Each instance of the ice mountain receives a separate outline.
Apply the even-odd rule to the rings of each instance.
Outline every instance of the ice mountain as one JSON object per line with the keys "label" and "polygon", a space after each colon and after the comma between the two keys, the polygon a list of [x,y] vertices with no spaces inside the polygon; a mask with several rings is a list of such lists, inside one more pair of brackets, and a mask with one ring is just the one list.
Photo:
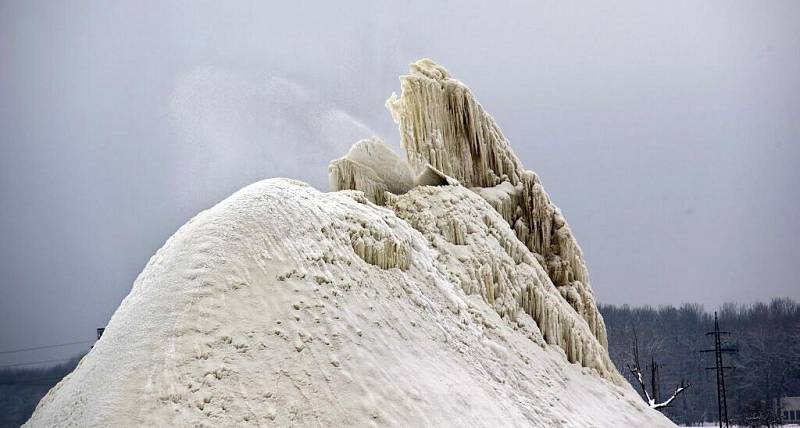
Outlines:
{"label": "ice mountain", "polygon": [[649,409],[622,378],[608,357],[604,324],[597,308],[583,256],[561,212],[551,201],[535,173],[524,169],[492,117],[485,112],[467,87],[429,59],[412,63],[410,74],[401,77],[401,94],[386,101],[399,127],[405,158],[399,157],[375,138],[361,141],[330,166],[331,192],[322,192],[294,179],[269,179],[248,186],[183,225],[150,260],[107,326],[106,332],[76,369],[44,397],[26,426],[511,426],[640,427],[673,426],[662,414]]}

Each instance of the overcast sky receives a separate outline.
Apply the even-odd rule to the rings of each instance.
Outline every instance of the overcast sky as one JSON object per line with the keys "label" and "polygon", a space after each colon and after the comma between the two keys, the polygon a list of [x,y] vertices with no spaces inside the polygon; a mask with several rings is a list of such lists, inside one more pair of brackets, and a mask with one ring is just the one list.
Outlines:
{"label": "overcast sky", "polygon": [[[316,9],[290,2],[68,2],[0,1],[0,350],[93,338],[94,328],[106,323],[151,255],[187,219],[252,181],[275,176],[293,177],[327,189],[327,164],[360,138],[378,134],[399,151],[397,130],[383,104],[410,61],[430,56],[471,87],[485,108],[496,118],[527,168],[537,171],[555,202],[562,208],[585,253],[599,302],[659,305],[698,301],[711,310],[723,301],[752,302],[778,296],[800,297],[795,265],[800,259],[800,172],[800,1],[699,1],[637,2],[397,2],[393,7],[373,2],[322,2]],[[0,355],[0,364],[75,353],[76,347],[45,353]]]}

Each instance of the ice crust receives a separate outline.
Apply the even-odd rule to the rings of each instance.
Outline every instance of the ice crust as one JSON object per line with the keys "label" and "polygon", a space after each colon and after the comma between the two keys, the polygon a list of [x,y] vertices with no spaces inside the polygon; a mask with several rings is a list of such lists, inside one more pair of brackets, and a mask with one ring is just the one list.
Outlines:
{"label": "ice crust", "polygon": [[295,179],[269,179],[248,186],[186,223],[153,256],[110,321],[103,336],[76,368],[44,397],[26,426],[544,426],[674,426],[644,403],[618,373],[606,354],[603,322],[597,313],[581,253],[562,217],[533,173],[523,170],[491,117],[484,113],[464,85],[450,78],[445,69],[425,59],[412,65],[412,74],[402,77],[403,93],[388,102],[400,127],[409,162],[395,155],[377,139],[362,140],[329,167],[333,192],[323,193]]}

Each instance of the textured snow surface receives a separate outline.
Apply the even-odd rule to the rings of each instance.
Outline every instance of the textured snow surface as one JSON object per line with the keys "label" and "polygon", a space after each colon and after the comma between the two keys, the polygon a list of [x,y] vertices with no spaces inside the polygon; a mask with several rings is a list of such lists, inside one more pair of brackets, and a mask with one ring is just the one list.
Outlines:
{"label": "textured snow surface", "polygon": [[[651,410],[619,375],[606,354],[602,319],[597,315],[580,252],[562,218],[531,172],[503,169],[505,177],[489,183],[464,172],[457,161],[421,155],[426,143],[409,152],[409,164],[374,139],[360,141],[346,156],[331,163],[333,189],[359,189],[324,193],[293,179],[272,179],[251,184],[182,226],[150,260],[89,355],[42,399],[28,425],[33,426],[673,426],[661,413]],[[395,114],[437,114],[435,104],[421,106],[406,95],[409,76],[402,77],[404,93],[393,101]],[[416,76],[431,80],[449,78],[443,68],[423,61]],[[504,140],[497,139],[492,147],[513,164],[518,162]],[[434,145],[445,153],[454,144],[439,136]],[[502,138],[492,119],[481,111],[477,116]],[[457,81],[446,80],[438,88],[466,88]],[[571,257],[563,268],[549,266],[555,258]],[[570,241],[569,253],[552,240]],[[424,126],[446,126],[448,118]],[[572,282],[562,285],[560,275],[567,275]],[[401,130],[412,125],[400,118]],[[547,249],[537,240],[550,239]]]}

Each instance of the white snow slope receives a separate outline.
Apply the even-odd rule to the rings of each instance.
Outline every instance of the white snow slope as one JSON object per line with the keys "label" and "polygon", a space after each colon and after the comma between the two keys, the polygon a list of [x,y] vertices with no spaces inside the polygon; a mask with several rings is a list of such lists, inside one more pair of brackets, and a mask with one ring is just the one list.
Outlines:
{"label": "white snow slope", "polygon": [[[26,426],[622,426],[673,426],[663,415],[648,408],[610,363],[605,346],[605,328],[596,310],[580,252],[558,211],[541,193],[532,195],[548,205],[528,212],[530,189],[541,184],[526,172],[500,175],[490,187],[453,172],[458,168],[419,157],[403,139],[411,160],[409,171],[376,141],[365,142],[331,167],[333,188],[367,188],[324,193],[291,179],[269,179],[248,186],[183,225],[152,258],[109,323],[102,338],[73,371],[44,397]],[[404,93],[392,106],[402,130],[410,123],[397,116],[416,106],[405,90],[408,79],[424,76],[418,72],[404,77]],[[557,239],[546,246],[527,238],[534,233],[550,238],[551,231]],[[411,67],[423,71],[441,68],[423,60]],[[548,235],[538,230],[546,215],[551,216]],[[439,130],[436,144],[441,148],[452,146]],[[410,166],[420,175],[412,181]]]}

